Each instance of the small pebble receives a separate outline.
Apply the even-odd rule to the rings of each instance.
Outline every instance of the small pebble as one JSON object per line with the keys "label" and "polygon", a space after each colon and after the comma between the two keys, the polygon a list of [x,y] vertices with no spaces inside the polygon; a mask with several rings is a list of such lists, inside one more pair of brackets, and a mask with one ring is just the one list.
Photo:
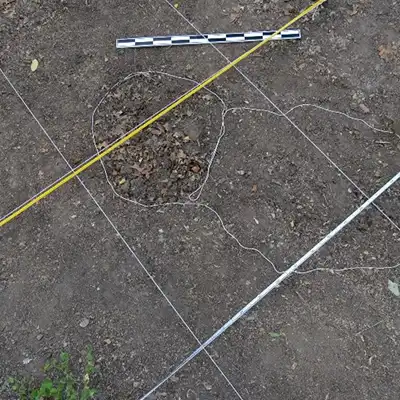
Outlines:
{"label": "small pebble", "polygon": [[363,113],[367,114],[370,113],[370,109],[364,104],[360,104],[359,106]]}
{"label": "small pebble", "polygon": [[83,318],[79,324],[80,327],[85,328],[88,326],[89,322],[90,322],[88,318]]}

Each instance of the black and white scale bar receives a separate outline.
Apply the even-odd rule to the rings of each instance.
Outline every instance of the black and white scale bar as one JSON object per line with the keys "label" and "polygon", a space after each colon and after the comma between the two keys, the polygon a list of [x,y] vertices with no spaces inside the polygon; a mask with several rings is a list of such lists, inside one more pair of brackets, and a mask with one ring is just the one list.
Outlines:
{"label": "black and white scale bar", "polygon": [[[166,36],[138,37],[117,39],[116,44],[117,49],[118,48],[158,47],[165,46],[189,45],[229,43],[238,43],[258,41],[262,41],[273,35],[276,31],[258,31],[256,32],[228,33],[219,33],[199,35],[178,35]],[[288,30],[284,30],[273,38],[273,40],[282,40],[301,39],[301,33],[300,29],[292,29]]]}

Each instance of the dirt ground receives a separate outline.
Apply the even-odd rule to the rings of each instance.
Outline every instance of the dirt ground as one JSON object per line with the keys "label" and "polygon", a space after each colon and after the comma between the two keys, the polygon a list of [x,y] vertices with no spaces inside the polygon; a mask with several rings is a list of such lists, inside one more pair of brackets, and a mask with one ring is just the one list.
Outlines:
{"label": "dirt ground", "polygon": [[[156,126],[106,159],[81,175],[93,199],[78,181],[71,182],[0,230],[0,389],[8,376],[32,375],[40,379],[43,360],[64,350],[70,352],[79,370],[81,353],[89,343],[93,346],[97,370],[94,385],[99,391],[98,399],[140,399],[199,345],[149,277],[154,279],[201,342],[205,340],[279,275],[272,269],[285,270],[366,200],[359,190],[370,196],[400,170],[400,30],[400,2],[391,0],[328,0],[325,6],[301,21],[302,41],[271,43],[239,65],[242,72],[284,111],[305,103],[288,114],[309,139],[282,117],[266,112],[277,110],[236,71],[229,72],[209,87],[216,96],[202,92]],[[398,400],[400,328],[399,298],[388,290],[388,280],[400,279],[400,268],[391,268],[400,262],[400,181],[376,201],[384,214],[371,206],[301,268],[327,270],[292,276],[210,346],[208,350],[226,377],[221,374],[204,352],[147,398],[203,400],[240,398],[226,380],[230,381],[243,399]],[[91,0],[1,0],[0,5],[0,67],[71,165],[77,165],[96,152],[97,147],[139,123],[193,85],[165,74],[201,81],[227,63],[211,46],[116,51],[114,39],[128,36],[194,32],[192,27],[165,1]],[[67,172],[68,166],[4,77],[0,75],[0,215],[4,215]],[[204,33],[271,29],[282,25],[307,5],[307,1],[180,0],[177,9]],[[187,200],[187,195],[205,180],[207,164],[218,140],[222,121],[226,129],[197,205],[174,205],[146,208],[133,201],[153,204]],[[130,73],[157,71],[123,83],[97,111],[92,135],[91,117],[95,108],[110,87]],[[252,45],[234,44],[217,47],[231,60]],[[322,110],[314,105],[348,114],[382,130],[373,130],[361,121]],[[31,60],[39,60],[38,70],[31,72]],[[4,388],[0,399],[14,399]],[[261,253],[241,247],[228,231],[244,246],[258,249]],[[231,110],[222,118],[223,102]],[[224,223],[225,231],[216,215],[204,203],[216,211]],[[86,327],[79,326],[84,318],[90,320]],[[331,270],[353,268],[342,272]]]}

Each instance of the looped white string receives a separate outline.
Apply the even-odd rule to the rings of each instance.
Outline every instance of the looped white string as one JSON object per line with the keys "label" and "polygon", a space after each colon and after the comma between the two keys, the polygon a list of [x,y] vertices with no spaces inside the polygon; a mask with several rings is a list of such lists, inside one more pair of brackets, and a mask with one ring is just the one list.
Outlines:
{"label": "looped white string", "polygon": [[[324,112],[340,115],[349,119],[363,124],[374,131],[385,133],[392,133],[389,131],[377,128],[361,118],[354,117],[348,114],[317,105],[306,103],[297,105],[289,109],[286,113],[282,114],[267,109],[248,107],[234,107],[228,108],[223,99],[215,92],[207,88],[205,89],[221,103],[221,123],[214,147],[211,153],[208,163],[205,177],[196,190],[189,194],[187,200],[172,202],[161,204],[145,204],[133,199],[121,195],[115,188],[110,179],[105,165],[104,160],[100,160],[107,182],[116,197],[144,208],[150,209],[173,206],[194,207],[198,207],[203,208],[212,213],[218,220],[224,232],[232,239],[236,242],[238,246],[244,250],[256,253],[261,257],[273,268],[276,273],[281,274],[285,272],[278,269],[272,260],[259,249],[253,246],[246,245],[235,235],[228,229],[226,224],[220,214],[208,204],[198,202],[210,177],[212,168],[219,148],[226,133],[225,119],[229,113],[242,112],[242,111],[267,113],[277,117],[283,117],[291,113],[296,109],[306,107],[318,109]],[[95,136],[95,117],[98,110],[101,105],[113,91],[113,90],[137,76],[147,76],[151,74],[166,76],[173,79],[183,80],[198,85],[197,81],[188,78],[159,71],[150,71],[139,71],[128,75],[110,88],[101,99],[94,109],[92,115],[92,122],[91,126],[92,134],[92,139],[97,152],[101,151],[97,147]],[[392,267],[358,267],[341,269],[321,268],[316,268],[305,271],[296,271],[297,274],[305,274],[313,272],[341,272],[353,270],[387,269],[396,268],[397,266]],[[400,228],[387,216],[391,222],[400,232]]]}

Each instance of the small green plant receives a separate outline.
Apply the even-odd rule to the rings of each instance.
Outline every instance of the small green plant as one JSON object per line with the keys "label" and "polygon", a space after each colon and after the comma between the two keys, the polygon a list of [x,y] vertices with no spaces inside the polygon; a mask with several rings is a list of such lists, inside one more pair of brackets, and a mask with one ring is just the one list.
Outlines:
{"label": "small green plant", "polygon": [[285,335],[283,332],[270,332],[268,333],[269,335],[272,339],[273,340],[279,339],[286,336]]}
{"label": "small green plant", "polygon": [[91,348],[88,348],[86,355],[86,361],[83,376],[80,378],[71,371],[70,364],[70,355],[65,352],[61,352],[59,358],[49,360],[44,366],[45,377],[41,383],[35,383],[34,379],[24,378],[20,379],[14,378],[9,378],[8,383],[11,390],[17,395],[19,400],[86,400],[93,399],[97,391],[90,387],[90,381],[94,371],[94,362]]}

